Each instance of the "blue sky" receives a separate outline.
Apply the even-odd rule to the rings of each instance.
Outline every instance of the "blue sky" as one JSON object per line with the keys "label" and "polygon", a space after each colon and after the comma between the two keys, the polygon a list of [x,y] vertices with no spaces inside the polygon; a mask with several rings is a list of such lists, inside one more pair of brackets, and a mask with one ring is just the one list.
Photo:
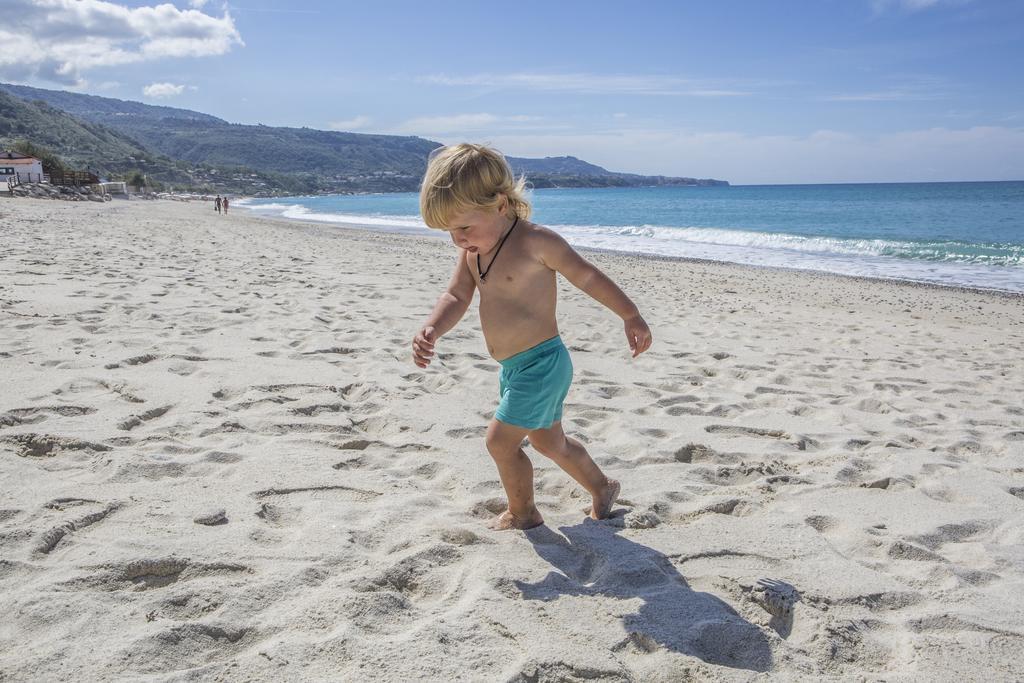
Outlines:
{"label": "blue sky", "polygon": [[247,0],[237,4],[182,0],[171,5],[93,0],[4,0],[0,5],[0,41],[19,46],[19,59],[0,57],[0,80],[196,109],[235,122],[422,136],[445,143],[466,140],[489,142],[513,156],[574,155],[615,171],[724,178],[736,183],[772,183],[1024,179],[1024,3],[1017,0],[833,0],[757,2],[521,2],[499,5],[480,2],[283,2]]}

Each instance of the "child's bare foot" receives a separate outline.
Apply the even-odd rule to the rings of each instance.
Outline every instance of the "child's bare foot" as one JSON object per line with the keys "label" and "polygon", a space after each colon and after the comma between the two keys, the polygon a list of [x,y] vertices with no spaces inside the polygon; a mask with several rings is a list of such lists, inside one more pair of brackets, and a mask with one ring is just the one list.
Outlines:
{"label": "child's bare foot", "polygon": [[590,517],[597,520],[604,519],[610,514],[612,508],[618,497],[621,487],[620,482],[612,479],[607,479],[607,484],[600,494],[600,495],[593,498],[592,508],[590,513]]}
{"label": "child's bare foot", "polygon": [[506,530],[513,529],[526,530],[543,524],[544,520],[538,511],[534,510],[533,515],[525,518],[521,518],[512,514],[511,511],[507,509],[489,522],[487,526],[494,530]]}

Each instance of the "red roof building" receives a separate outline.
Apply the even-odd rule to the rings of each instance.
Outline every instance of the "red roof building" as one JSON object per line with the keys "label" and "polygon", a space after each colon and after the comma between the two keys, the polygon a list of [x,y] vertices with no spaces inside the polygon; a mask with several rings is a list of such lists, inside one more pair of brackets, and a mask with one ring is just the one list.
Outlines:
{"label": "red roof building", "polygon": [[37,158],[10,151],[1,151],[0,156],[0,183],[14,177],[20,182],[41,182],[43,178],[42,162]]}

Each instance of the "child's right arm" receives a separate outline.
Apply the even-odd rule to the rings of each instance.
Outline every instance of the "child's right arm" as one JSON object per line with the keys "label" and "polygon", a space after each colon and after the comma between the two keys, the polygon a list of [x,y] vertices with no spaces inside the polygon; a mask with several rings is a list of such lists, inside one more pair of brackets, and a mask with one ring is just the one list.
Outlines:
{"label": "child's right arm", "polygon": [[432,360],[436,340],[453,328],[466,312],[474,296],[476,285],[467,263],[464,251],[460,249],[457,264],[446,290],[439,298],[432,312],[421,329],[415,336],[412,344],[413,350],[413,363],[422,368],[426,368]]}

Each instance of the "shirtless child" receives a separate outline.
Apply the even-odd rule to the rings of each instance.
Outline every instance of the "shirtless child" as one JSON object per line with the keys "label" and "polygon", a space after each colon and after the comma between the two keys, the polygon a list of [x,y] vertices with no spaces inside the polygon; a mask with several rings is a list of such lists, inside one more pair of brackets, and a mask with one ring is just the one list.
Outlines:
{"label": "shirtless child", "polygon": [[461,144],[438,149],[431,157],[420,193],[421,212],[427,226],[447,231],[459,251],[455,268],[447,288],[413,341],[413,361],[423,369],[431,362],[437,340],[456,325],[468,308],[477,288],[480,292],[479,314],[488,351],[501,365],[500,402],[486,433],[486,446],[497,466],[509,507],[488,525],[495,529],[528,529],[544,523],[534,502],[533,466],[521,448],[523,438],[582,485],[592,496],[591,518],[607,518],[618,496],[621,484],[605,476],[580,442],[565,435],[561,424],[563,403],[572,380],[572,362],[559,334],[556,318],[556,273],[623,318],[625,334],[634,358],[652,344],[651,331],[632,301],[603,273],[580,256],[559,234],[528,221],[531,208],[524,195],[524,178],[516,180],[505,158],[498,151],[479,145]]}

